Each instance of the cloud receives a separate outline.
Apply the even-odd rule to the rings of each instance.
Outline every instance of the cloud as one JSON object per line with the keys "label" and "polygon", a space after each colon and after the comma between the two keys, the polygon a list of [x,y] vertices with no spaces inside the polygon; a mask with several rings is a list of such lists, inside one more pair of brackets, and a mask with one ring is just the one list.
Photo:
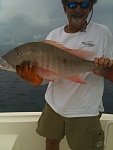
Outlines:
{"label": "cloud", "polygon": [[[65,24],[66,24],[67,20],[66,16],[64,13],[63,8],[61,2],[61,0],[0,0],[0,49],[10,50],[12,48],[26,42],[32,41],[36,41],[44,39],[49,33],[51,31],[56,28]],[[94,14],[92,20],[106,25],[113,31],[113,21],[112,17],[113,11],[113,7],[112,0],[109,0],[109,2],[105,0],[98,0],[98,2],[94,7]]]}
{"label": "cloud", "polygon": [[37,40],[41,39],[39,40],[44,39],[44,35],[40,34],[36,35],[35,34],[33,38],[35,41],[39,41]]}
{"label": "cloud", "polygon": [[95,22],[100,23],[106,25],[111,31],[113,34],[113,16],[112,18],[113,10],[113,1],[111,0],[107,1],[105,0],[98,0],[97,4],[94,5],[94,12],[93,21],[97,21]]}
{"label": "cloud", "polygon": [[[63,25],[64,21],[65,21],[62,6],[60,0],[59,1],[53,0],[0,0],[0,36],[0,44],[2,48],[4,44],[5,49],[8,49],[18,45],[25,42],[39,40],[43,39],[47,36],[50,31],[59,26]],[[5,43],[9,43],[9,48],[8,45],[8,44]]]}
{"label": "cloud", "polygon": [[42,27],[49,26],[51,22],[51,18],[61,18],[61,12],[60,10],[58,11],[60,4],[59,6],[60,0],[59,3],[55,0],[40,0],[42,1],[36,0],[2,0],[1,3],[0,18],[0,22],[2,23],[6,23],[11,20],[14,19],[19,16],[23,16],[24,20],[29,23],[29,25],[33,26],[37,26],[37,25]]}

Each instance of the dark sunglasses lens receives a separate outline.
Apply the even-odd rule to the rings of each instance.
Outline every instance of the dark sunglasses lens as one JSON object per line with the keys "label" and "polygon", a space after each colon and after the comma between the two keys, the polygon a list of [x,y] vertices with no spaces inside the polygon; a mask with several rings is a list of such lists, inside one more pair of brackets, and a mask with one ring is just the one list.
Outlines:
{"label": "dark sunglasses lens", "polygon": [[79,4],[82,9],[86,9],[91,6],[89,5],[91,4],[90,1],[85,1],[87,2],[80,2],[82,3],[74,2],[69,2],[67,3],[67,7],[71,9],[75,9]]}
{"label": "dark sunglasses lens", "polygon": [[67,5],[67,7],[71,9],[75,9],[76,8],[78,4],[75,2],[68,2]]}
{"label": "dark sunglasses lens", "polygon": [[82,9],[88,9],[86,8],[90,7],[90,2],[86,1],[88,2],[81,2],[81,5],[80,5]]}

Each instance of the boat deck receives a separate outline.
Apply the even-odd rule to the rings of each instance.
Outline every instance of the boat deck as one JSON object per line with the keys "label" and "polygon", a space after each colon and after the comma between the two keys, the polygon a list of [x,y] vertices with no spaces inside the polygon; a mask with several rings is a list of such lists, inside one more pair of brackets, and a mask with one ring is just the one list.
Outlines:
{"label": "boat deck", "polygon": [[[0,150],[45,150],[45,138],[42,137],[36,134],[35,130],[37,126],[37,122],[40,116],[41,112],[29,112],[23,113],[0,113]],[[107,114],[103,114],[101,118],[101,121],[102,127],[105,133],[105,150],[113,150],[113,141],[112,143],[113,135],[113,115]],[[68,146],[65,138],[64,138],[61,143],[60,148],[61,146],[61,150],[70,150]]]}

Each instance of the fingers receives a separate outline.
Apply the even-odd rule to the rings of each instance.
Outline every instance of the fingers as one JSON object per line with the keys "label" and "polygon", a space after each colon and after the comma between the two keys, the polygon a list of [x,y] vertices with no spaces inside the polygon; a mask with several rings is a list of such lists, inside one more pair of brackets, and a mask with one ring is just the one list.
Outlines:
{"label": "fingers", "polygon": [[33,75],[36,75],[36,69],[33,68],[37,68],[35,66],[37,65],[35,63],[27,62],[23,65],[22,69],[23,75],[24,76],[25,76],[27,80],[31,79]]}
{"label": "fingers", "polygon": [[37,75],[37,67],[38,67],[37,63],[25,62],[24,61],[21,65],[17,65],[16,68],[17,74],[23,79],[27,81],[36,86],[37,85],[42,84],[40,83],[44,80],[42,78]]}
{"label": "fingers", "polygon": [[111,67],[113,64],[113,60],[110,60],[108,66],[109,67]]}
{"label": "fingers", "polygon": [[36,63],[26,62],[22,62],[22,64],[21,65],[17,65],[16,68],[17,73],[22,79],[29,80],[27,79],[31,78],[32,74],[34,73],[35,74],[37,70],[37,64]]}
{"label": "fingers", "polygon": [[99,76],[103,76],[103,74],[98,70],[93,70],[93,73]]}
{"label": "fingers", "polygon": [[16,71],[19,76],[23,75],[22,74],[22,66],[20,65],[16,65]]}
{"label": "fingers", "polygon": [[38,67],[37,63],[33,63],[35,64],[32,64],[32,72],[37,72],[37,67]]}
{"label": "fingers", "polygon": [[28,67],[29,69],[28,64],[28,62],[24,62],[26,63],[22,63],[21,65],[17,65],[16,68],[17,74],[22,77],[24,78],[25,75],[26,77],[29,71]]}
{"label": "fingers", "polygon": [[98,66],[103,67],[109,67],[113,65],[113,60],[108,59],[110,58],[104,58],[103,56],[99,58],[97,57],[96,56],[94,60],[94,64],[97,68]]}
{"label": "fingers", "polygon": [[[99,58],[97,57],[94,58],[94,65],[97,67],[111,67],[113,64],[113,60],[108,59],[110,58],[104,58],[103,56]],[[104,75],[102,71],[98,70],[94,70],[93,73],[99,76],[103,76],[104,78]]]}

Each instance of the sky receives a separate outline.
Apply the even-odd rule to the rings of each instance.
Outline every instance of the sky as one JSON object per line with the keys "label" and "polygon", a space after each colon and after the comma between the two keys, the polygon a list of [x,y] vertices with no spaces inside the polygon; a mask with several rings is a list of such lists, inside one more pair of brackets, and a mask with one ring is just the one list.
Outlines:
{"label": "sky", "polygon": [[[0,0],[0,54],[10,50],[11,49],[21,44],[32,41],[39,41],[45,39],[48,34],[54,29],[61,26],[66,24],[67,23],[67,19],[65,14],[60,0]],[[111,31],[113,34],[113,0],[98,0],[98,3],[94,5],[94,12],[92,20],[94,22],[100,23],[106,25]]]}

